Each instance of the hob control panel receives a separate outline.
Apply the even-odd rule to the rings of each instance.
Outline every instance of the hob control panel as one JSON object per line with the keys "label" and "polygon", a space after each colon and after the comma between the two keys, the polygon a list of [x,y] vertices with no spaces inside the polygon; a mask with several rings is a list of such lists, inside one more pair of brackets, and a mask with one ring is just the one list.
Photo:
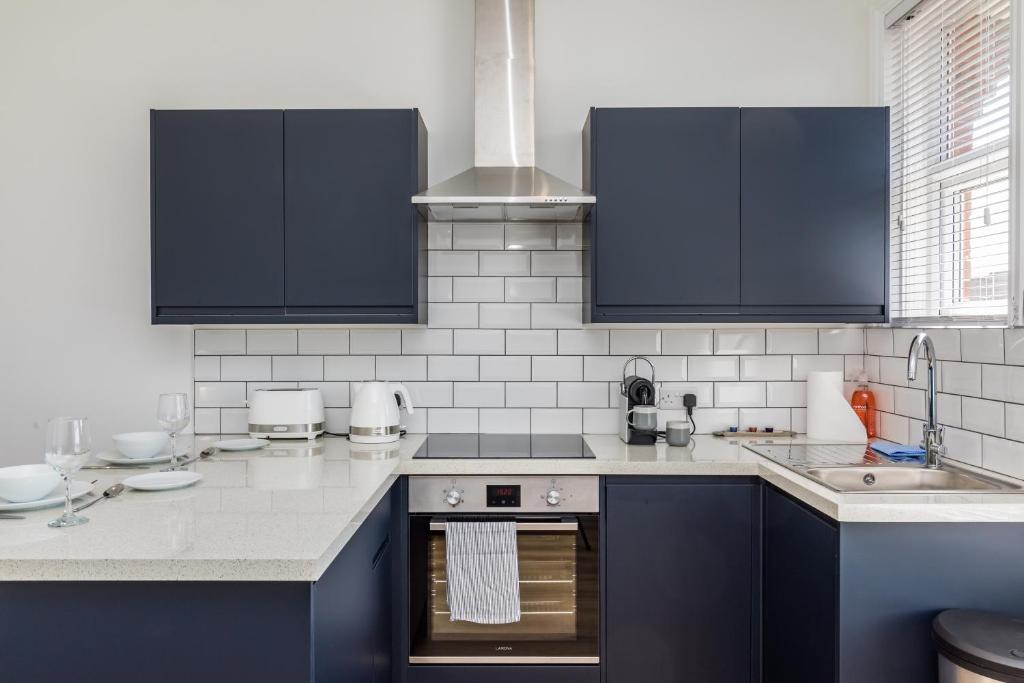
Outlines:
{"label": "hob control panel", "polygon": [[510,477],[466,476],[409,476],[409,513],[451,512],[456,510],[462,513],[509,511],[526,513],[549,512],[556,510],[567,513],[599,512],[599,478],[595,476],[546,477],[542,476]]}

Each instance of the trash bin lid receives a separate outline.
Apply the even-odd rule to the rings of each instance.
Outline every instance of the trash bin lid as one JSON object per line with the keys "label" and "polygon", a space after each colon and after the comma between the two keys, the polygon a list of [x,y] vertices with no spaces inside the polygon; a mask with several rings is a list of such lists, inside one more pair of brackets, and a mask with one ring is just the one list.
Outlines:
{"label": "trash bin lid", "polygon": [[933,621],[933,635],[940,652],[975,671],[1001,681],[1024,681],[1024,620],[975,610],[953,609],[940,613]]}

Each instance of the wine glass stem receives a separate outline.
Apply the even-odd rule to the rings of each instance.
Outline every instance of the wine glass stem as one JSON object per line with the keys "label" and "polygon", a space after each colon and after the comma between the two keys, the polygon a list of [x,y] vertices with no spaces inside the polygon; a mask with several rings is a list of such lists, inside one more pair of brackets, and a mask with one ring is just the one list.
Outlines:
{"label": "wine glass stem", "polygon": [[174,470],[177,468],[176,445],[176,432],[170,432],[170,469]]}
{"label": "wine glass stem", "polygon": [[72,507],[71,484],[71,480],[69,475],[64,475],[65,489],[65,495],[64,518],[69,520],[73,515]]}

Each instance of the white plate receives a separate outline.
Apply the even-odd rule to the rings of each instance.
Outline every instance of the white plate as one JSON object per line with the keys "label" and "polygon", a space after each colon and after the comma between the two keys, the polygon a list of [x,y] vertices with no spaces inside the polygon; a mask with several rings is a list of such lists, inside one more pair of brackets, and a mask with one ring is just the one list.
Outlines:
{"label": "white plate", "polygon": [[142,466],[169,462],[171,456],[166,453],[161,454],[152,458],[127,458],[117,451],[110,450],[96,454],[96,458],[106,463],[115,465]]}
{"label": "white plate", "polygon": [[149,491],[159,491],[183,488],[194,484],[204,478],[200,473],[187,471],[173,471],[169,472],[156,472],[138,475],[127,478],[122,482],[125,486],[135,489]]}
{"label": "white plate", "polygon": [[230,451],[244,451],[260,449],[268,445],[269,441],[265,439],[233,439],[231,440],[225,440],[217,442],[211,445],[219,450]]}
{"label": "white plate", "polygon": [[[0,498],[0,511],[4,512],[34,510],[63,504],[65,499],[63,479],[59,486],[44,498],[39,500],[19,503],[12,503]],[[86,481],[72,480],[72,499],[80,498],[92,490],[93,485]]]}

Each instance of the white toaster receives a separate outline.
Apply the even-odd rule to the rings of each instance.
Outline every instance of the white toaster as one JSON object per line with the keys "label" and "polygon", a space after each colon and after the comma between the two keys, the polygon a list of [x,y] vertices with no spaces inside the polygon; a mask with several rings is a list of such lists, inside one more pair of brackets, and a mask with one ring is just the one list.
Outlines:
{"label": "white toaster", "polygon": [[256,438],[314,439],[325,431],[325,418],[323,396],[318,388],[270,388],[255,390],[249,403],[248,426],[251,437]]}

